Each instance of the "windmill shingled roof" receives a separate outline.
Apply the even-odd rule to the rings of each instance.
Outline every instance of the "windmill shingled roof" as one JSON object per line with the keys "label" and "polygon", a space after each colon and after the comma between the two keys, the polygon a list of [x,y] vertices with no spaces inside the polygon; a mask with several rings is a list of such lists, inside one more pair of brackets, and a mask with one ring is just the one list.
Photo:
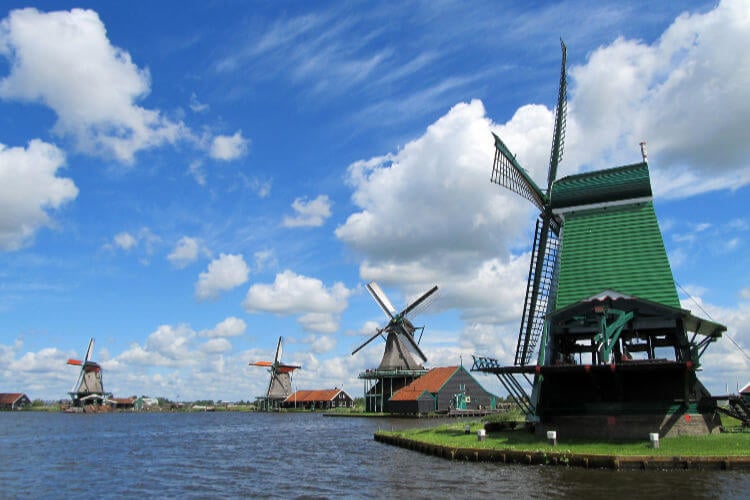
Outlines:
{"label": "windmill shingled roof", "polygon": [[315,390],[299,390],[287,397],[285,401],[291,402],[295,401],[299,403],[321,401],[332,401],[343,389],[333,388],[335,389]]}
{"label": "windmill shingled roof", "polygon": [[448,367],[440,367],[431,369],[424,375],[398,391],[390,398],[390,401],[405,401],[418,399],[424,392],[435,393],[439,392],[443,386],[456,372],[460,368],[457,366],[452,366]]}
{"label": "windmill shingled roof", "polygon": [[651,197],[652,193],[647,163],[640,163],[568,176],[557,180],[553,185],[551,203],[553,209],[637,198]]}

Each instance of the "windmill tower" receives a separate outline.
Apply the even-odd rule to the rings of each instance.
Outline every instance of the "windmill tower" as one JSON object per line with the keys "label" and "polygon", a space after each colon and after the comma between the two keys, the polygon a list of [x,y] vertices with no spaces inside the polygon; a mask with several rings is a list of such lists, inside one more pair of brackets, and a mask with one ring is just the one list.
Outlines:
{"label": "windmill tower", "polygon": [[704,350],[726,330],[725,326],[697,317],[682,309],[654,209],[645,149],[642,143],[642,162],[609,169],[556,178],[564,147],[566,112],[566,47],[561,41],[562,63],[546,192],[538,187],[500,138],[494,135],[496,151],[491,180],[527,199],[539,209],[522,318],[513,366],[503,366],[495,359],[475,356],[472,370],[494,374],[537,428],[564,428],[567,434],[631,437],[658,430],[663,434],[711,432],[716,426],[715,411],[716,403],[694,374]]}
{"label": "windmill tower", "polygon": [[251,366],[259,366],[267,368],[270,374],[270,378],[268,388],[265,395],[262,399],[262,407],[267,411],[278,409],[282,401],[292,394],[292,373],[302,366],[285,364],[281,362],[283,351],[283,338],[279,337],[273,362],[267,361],[257,361],[248,364]]}
{"label": "windmill tower", "polygon": [[94,339],[91,338],[86,351],[83,361],[75,359],[68,359],[67,364],[69,365],[80,366],[79,375],[69,394],[72,400],[73,406],[77,408],[82,408],[90,405],[101,406],[111,394],[104,392],[102,378],[102,371],[99,364],[91,360],[94,346]]}
{"label": "windmill tower", "polygon": [[415,332],[420,330],[420,339],[425,327],[415,327],[409,318],[421,307],[425,306],[428,300],[439,288],[434,286],[402,310],[398,312],[376,282],[372,281],[366,285],[367,290],[386,316],[388,322],[352,352],[353,356],[378,337],[385,338],[385,350],[378,368],[360,373],[359,378],[364,380],[365,407],[368,412],[383,412],[385,404],[392,394],[427,372],[423,364],[428,359],[419,346],[419,339],[415,339]]}

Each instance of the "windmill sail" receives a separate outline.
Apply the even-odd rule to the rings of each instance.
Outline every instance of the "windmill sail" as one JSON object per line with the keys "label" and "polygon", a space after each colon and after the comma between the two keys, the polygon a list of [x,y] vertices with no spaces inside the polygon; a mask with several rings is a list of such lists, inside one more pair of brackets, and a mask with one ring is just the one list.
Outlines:
{"label": "windmill sail", "polygon": [[560,232],[561,222],[552,212],[550,196],[564,149],[567,103],[566,48],[561,39],[562,61],[554,128],[547,182],[547,189],[544,193],[517,161],[515,157],[499,137],[494,135],[496,149],[491,181],[505,187],[532,202],[540,211],[536,226],[527,284],[522,321],[520,326],[515,358],[515,364],[521,366],[527,365],[532,361],[544,328],[546,315],[549,307],[553,306],[556,289],[556,264],[559,244],[557,238]]}
{"label": "windmill sail", "polygon": [[567,50],[565,45],[561,39],[562,62],[558,93],[558,100],[555,113],[555,127],[549,165],[548,178],[547,195],[551,193],[552,186],[557,174],[557,168],[562,159],[564,149],[566,120],[567,114],[567,89],[566,66]]}
{"label": "windmill sail", "polygon": [[[549,309],[553,304],[550,298],[555,296],[557,279],[555,274],[559,243],[557,236],[544,222],[541,217],[537,220],[534,244],[531,259],[522,319],[517,345],[514,364],[520,366],[528,365],[532,361],[540,338],[544,329],[545,317]],[[543,255],[541,253],[542,247],[539,243],[543,238],[543,231],[547,232]]]}

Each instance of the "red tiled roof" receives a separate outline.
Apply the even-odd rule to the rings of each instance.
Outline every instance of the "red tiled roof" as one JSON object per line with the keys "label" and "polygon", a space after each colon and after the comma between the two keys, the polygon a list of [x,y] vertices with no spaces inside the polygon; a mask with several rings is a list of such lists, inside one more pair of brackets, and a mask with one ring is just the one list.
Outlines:
{"label": "red tiled roof", "polygon": [[9,405],[15,403],[19,399],[25,395],[22,393],[0,393],[0,404],[7,404]]}
{"label": "red tiled roof", "polygon": [[747,384],[744,388],[740,390],[740,394],[743,395],[750,395],[750,384]]}
{"label": "red tiled roof", "polygon": [[412,401],[418,399],[425,391],[431,393],[437,393],[450,378],[455,374],[459,367],[457,366],[452,366],[448,367],[440,367],[432,369],[422,376],[398,391],[390,398],[390,401]]}
{"label": "red tiled roof", "polygon": [[137,398],[131,398],[133,397],[129,398],[110,398],[109,401],[115,403],[119,405],[130,405],[134,404]]}
{"label": "red tiled roof", "polygon": [[286,398],[285,402],[291,402],[295,401],[299,403],[321,401],[331,401],[343,390],[335,388],[334,389],[316,390],[298,390],[287,398]]}

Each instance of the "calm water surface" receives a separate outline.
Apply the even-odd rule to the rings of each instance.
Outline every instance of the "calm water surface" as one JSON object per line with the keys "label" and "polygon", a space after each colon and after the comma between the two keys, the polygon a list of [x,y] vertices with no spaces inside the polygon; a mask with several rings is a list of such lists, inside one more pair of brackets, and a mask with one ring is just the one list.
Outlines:
{"label": "calm water surface", "polygon": [[386,419],[333,418],[315,414],[206,413],[170,413],[81,415],[1,412],[0,423],[0,498],[69,498],[74,496],[113,497],[306,497],[445,498],[530,498],[563,497],[592,498],[750,498],[750,473],[734,471],[698,472],[644,472],[588,471],[574,468],[453,462],[374,442],[373,434],[376,430],[437,424],[442,422]]}

